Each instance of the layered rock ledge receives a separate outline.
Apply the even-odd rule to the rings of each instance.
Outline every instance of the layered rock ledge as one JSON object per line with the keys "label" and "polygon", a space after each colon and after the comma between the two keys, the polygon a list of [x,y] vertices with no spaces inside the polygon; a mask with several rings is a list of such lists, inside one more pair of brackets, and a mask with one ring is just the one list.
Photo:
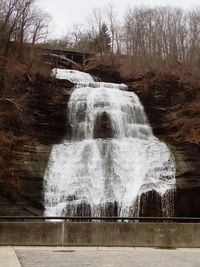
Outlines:
{"label": "layered rock ledge", "polygon": [[[67,116],[67,104],[72,91],[73,84],[64,80],[57,80],[50,78],[46,78],[39,76],[35,76],[30,79],[25,79],[16,83],[15,88],[17,95],[24,94],[25,102],[25,108],[21,111],[14,105],[10,103],[5,103],[0,106],[1,125],[0,140],[0,147],[1,151],[0,160],[0,215],[42,215],[44,210],[43,203],[43,178],[49,155],[53,144],[60,143],[66,135],[70,136],[70,129]],[[175,216],[200,216],[200,117],[200,88],[187,81],[183,81],[176,77],[172,76],[167,76],[159,77],[152,73],[131,77],[128,79],[122,79],[116,71],[102,70],[94,69],[90,72],[100,77],[102,81],[113,82],[123,82],[128,84],[128,89],[137,93],[141,100],[144,106],[155,135],[168,144],[175,158],[177,169],[177,188],[175,196]],[[156,197],[153,193],[149,195],[147,209],[143,211],[144,215],[159,215],[154,213],[156,202]],[[109,123],[105,115],[104,121],[101,120],[101,127],[103,131],[99,131],[99,125],[95,126],[99,137],[110,136],[109,129]],[[12,118],[8,119],[8,113]]]}

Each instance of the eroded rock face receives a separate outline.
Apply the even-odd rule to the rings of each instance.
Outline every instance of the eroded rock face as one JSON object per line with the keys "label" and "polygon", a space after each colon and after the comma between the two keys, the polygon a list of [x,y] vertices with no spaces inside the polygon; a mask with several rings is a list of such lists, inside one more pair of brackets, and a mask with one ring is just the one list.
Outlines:
{"label": "eroded rock face", "polygon": [[38,214],[42,215],[43,211],[42,197],[43,185],[43,177],[46,166],[51,148],[51,146],[42,144],[36,141],[30,142],[13,145],[11,156],[9,162],[8,171],[6,177],[1,177],[0,192],[1,205],[0,210],[0,215],[34,215]]}
{"label": "eroded rock face", "polygon": [[45,144],[53,144],[61,142],[64,136],[69,136],[71,131],[70,127],[68,123],[68,111],[67,113],[68,106],[68,102],[73,89],[72,90],[73,85],[71,82],[64,80],[59,80],[51,79],[47,81],[37,79],[36,84],[33,85],[30,100],[30,108],[33,113],[33,119],[32,128],[33,130],[32,135],[41,142]]}
{"label": "eroded rock face", "polygon": [[96,122],[95,121],[94,134],[94,138],[112,138],[114,136],[113,127],[112,127],[110,118],[106,112],[103,112],[102,114],[98,116]]}
{"label": "eroded rock face", "polygon": [[199,206],[200,198],[200,146],[196,144],[179,144],[171,146],[171,149],[175,158],[177,165],[177,176],[176,174],[177,187],[175,199],[175,211],[178,216],[193,216],[200,217],[200,204]]}
{"label": "eroded rock face", "polygon": [[[199,92],[199,88],[193,87],[190,83],[182,82],[177,78],[169,76],[159,79],[154,77],[143,81],[131,83],[128,90],[134,90],[140,98],[144,106],[155,135],[168,144],[175,158],[177,171],[176,178],[176,185],[177,189],[175,195],[175,216],[200,216],[200,142],[200,118],[199,105],[200,101]],[[149,210],[144,213],[146,214],[153,214],[152,209],[156,202],[152,198],[149,198],[150,203]]]}
{"label": "eroded rock face", "polygon": [[[0,143],[1,154],[0,159],[1,163],[0,178],[0,215],[42,215],[44,210],[43,203],[43,177],[52,145],[60,142],[66,135],[70,137],[71,131],[68,121],[67,114],[67,105],[72,89],[72,84],[66,81],[49,79],[45,79],[41,77],[35,77],[33,80],[20,82],[17,87],[23,87],[23,92],[28,91],[28,124],[19,132],[10,133],[7,129],[4,134],[8,140],[11,136],[12,141]],[[153,74],[149,76],[141,76],[133,77],[126,81],[129,86],[129,90],[132,90],[138,94],[144,106],[155,135],[169,144],[177,164],[177,188],[175,196],[175,216],[200,216],[200,144],[199,146],[200,137],[198,124],[200,120],[198,109],[194,109],[196,103],[197,108],[199,101],[198,88],[194,88],[190,85],[181,83],[177,78],[173,77],[156,78]],[[143,196],[141,202],[145,202],[146,208],[142,210],[141,215],[146,216],[158,216],[162,214],[160,207],[160,201],[154,192],[149,192],[147,195]],[[95,127],[95,138],[110,138],[113,134],[109,119],[107,115],[103,114],[97,121]],[[118,76],[116,81],[114,75],[112,81],[110,77],[106,77],[104,81],[126,82]],[[9,107],[6,105],[1,108],[0,112],[4,112]],[[116,210],[116,207],[110,207],[109,210]],[[103,80],[104,73],[101,74]],[[98,75],[98,71],[94,73]]]}
{"label": "eroded rock face", "polygon": [[87,66],[86,71],[98,79],[100,79],[105,82],[122,83],[124,81],[125,81],[120,75],[120,73],[115,69],[109,65],[100,64],[92,66]]}
{"label": "eroded rock face", "polygon": [[[29,81],[22,81],[19,85],[16,90],[23,88],[23,92],[26,96],[25,100],[26,106],[23,106],[27,109],[19,114],[27,113],[27,120],[21,121],[24,125],[24,130],[16,129],[14,135],[12,133],[10,142],[0,144],[4,150],[3,161],[4,170],[0,174],[0,215],[42,215],[44,210],[43,203],[43,179],[49,156],[53,144],[58,143],[67,135],[70,135],[70,128],[68,123],[67,110],[67,105],[73,84],[67,81],[58,81],[50,78],[46,79],[39,76]],[[4,112],[7,112],[9,107],[4,105]],[[6,138],[6,132],[4,134]]]}

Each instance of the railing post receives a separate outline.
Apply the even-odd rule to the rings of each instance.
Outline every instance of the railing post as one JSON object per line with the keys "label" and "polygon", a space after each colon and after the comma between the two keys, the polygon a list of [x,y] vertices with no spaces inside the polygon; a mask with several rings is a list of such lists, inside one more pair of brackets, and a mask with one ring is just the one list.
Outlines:
{"label": "railing post", "polygon": [[64,242],[65,232],[65,221],[62,222],[62,225],[61,236],[62,234],[61,239],[61,246],[64,246]]}

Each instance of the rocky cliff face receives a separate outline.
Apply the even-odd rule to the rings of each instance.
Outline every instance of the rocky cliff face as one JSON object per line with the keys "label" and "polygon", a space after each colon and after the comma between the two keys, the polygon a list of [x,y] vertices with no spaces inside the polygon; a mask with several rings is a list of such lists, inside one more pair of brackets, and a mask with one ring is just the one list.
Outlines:
{"label": "rocky cliff face", "polygon": [[[35,77],[30,80],[21,81],[15,86],[20,93],[25,95],[26,107],[22,112],[10,103],[4,104],[0,106],[1,125],[3,121],[0,134],[0,147],[2,152],[0,156],[0,215],[36,215],[43,214],[43,178],[49,155],[52,145],[61,141],[65,135],[70,135],[70,128],[67,122],[67,105],[71,92],[73,84],[63,80],[58,81],[50,78],[46,79],[39,76]],[[132,90],[138,94],[144,106],[155,135],[168,144],[175,158],[177,167],[177,188],[175,196],[175,215],[180,216],[200,216],[200,136],[200,105],[199,88],[172,76],[157,77],[153,74],[142,75],[128,79],[122,79],[116,71],[103,70],[93,69],[90,73],[94,73],[104,81],[121,82],[127,83],[129,90]],[[152,192],[143,198],[146,204],[146,209],[142,211],[142,215],[162,215],[160,210],[155,214],[155,206],[160,206],[158,197]],[[96,138],[107,137],[112,137],[108,118],[103,114],[99,121],[95,127],[95,134]],[[12,119],[8,121],[8,113],[11,115]],[[22,115],[22,121],[18,122],[20,117],[20,121]],[[22,92],[20,88],[24,88]]]}
{"label": "rocky cliff face", "polygon": [[[122,82],[127,84],[130,91],[134,91],[139,97],[144,106],[151,125],[156,136],[167,143],[173,154],[176,162],[177,173],[176,174],[176,185],[177,189],[174,196],[174,211],[176,216],[200,216],[200,128],[200,89],[199,85],[195,85],[191,82],[189,77],[182,79],[176,76],[168,75],[157,76],[153,73],[148,73],[144,75],[137,75],[127,78],[122,78],[118,72],[111,69],[107,66],[104,71],[101,65],[101,70],[98,75],[103,81]],[[145,202],[146,209],[141,211],[143,216],[158,216],[162,214],[158,207],[160,207],[160,198],[153,192],[148,193],[150,194],[143,196],[141,204]],[[88,72],[97,75],[99,68],[92,68]]]}
{"label": "rocky cliff face", "polygon": [[[43,215],[43,178],[49,155],[51,150],[52,144],[59,143],[70,129],[67,123],[67,105],[71,92],[72,83],[65,81],[57,81],[50,78],[46,79],[40,76],[36,76],[28,80],[22,80],[14,90],[21,92],[23,87],[24,100],[23,109],[18,112],[15,105],[1,105],[2,130],[0,135],[5,137],[0,143],[1,147],[4,152],[2,156],[0,178],[0,215]],[[8,119],[8,114],[11,114],[14,119],[13,123],[17,121],[14,115],[17,111],[21,117],[26,113],[26,118],[22,118],[21,127],[17,127],[13,133],[14,127],[6,127],[6,122]]]}
{"label": "rocky cliff face", "polygon": [[[200,198],[200,88],[192,86],[188,81],[182,81],[176,77],[171,76],[167,76],[160,78],[149,75],[141,78],[140,81],[135,81],[129,82],[129,90],[135,91],[138,95],[143,103],[151,125],[152,125],[155,135],[168,144],[175,158],[177,171],[176,176],[176,185],[177,189],[175,195],[175,216],[200,216],[200,208],[199,204]],[[150,200],[152,209],[155,202]]]}

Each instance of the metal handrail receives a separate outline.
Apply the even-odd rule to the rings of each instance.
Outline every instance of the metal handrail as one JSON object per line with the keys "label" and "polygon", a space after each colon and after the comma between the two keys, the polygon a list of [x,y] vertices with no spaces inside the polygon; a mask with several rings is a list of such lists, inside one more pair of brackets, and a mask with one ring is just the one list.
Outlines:
{"label": "metal handrail", "polygon": [[63,221],[76,221],[74,222],[80,221],[82,222],[87,221],[91,221],[89,222],[96,221],[113,221],[118,221],[124,222],[122,221],[135,222],[199,222],[200,224],[200,217],[107,217],[103,216],[99,217],[81,216],[0,216],[0,221],[4,221],[8,220],[11,221],[34,221],[39,220],[44,221],[49,220],[58,221],[62,220]]}

